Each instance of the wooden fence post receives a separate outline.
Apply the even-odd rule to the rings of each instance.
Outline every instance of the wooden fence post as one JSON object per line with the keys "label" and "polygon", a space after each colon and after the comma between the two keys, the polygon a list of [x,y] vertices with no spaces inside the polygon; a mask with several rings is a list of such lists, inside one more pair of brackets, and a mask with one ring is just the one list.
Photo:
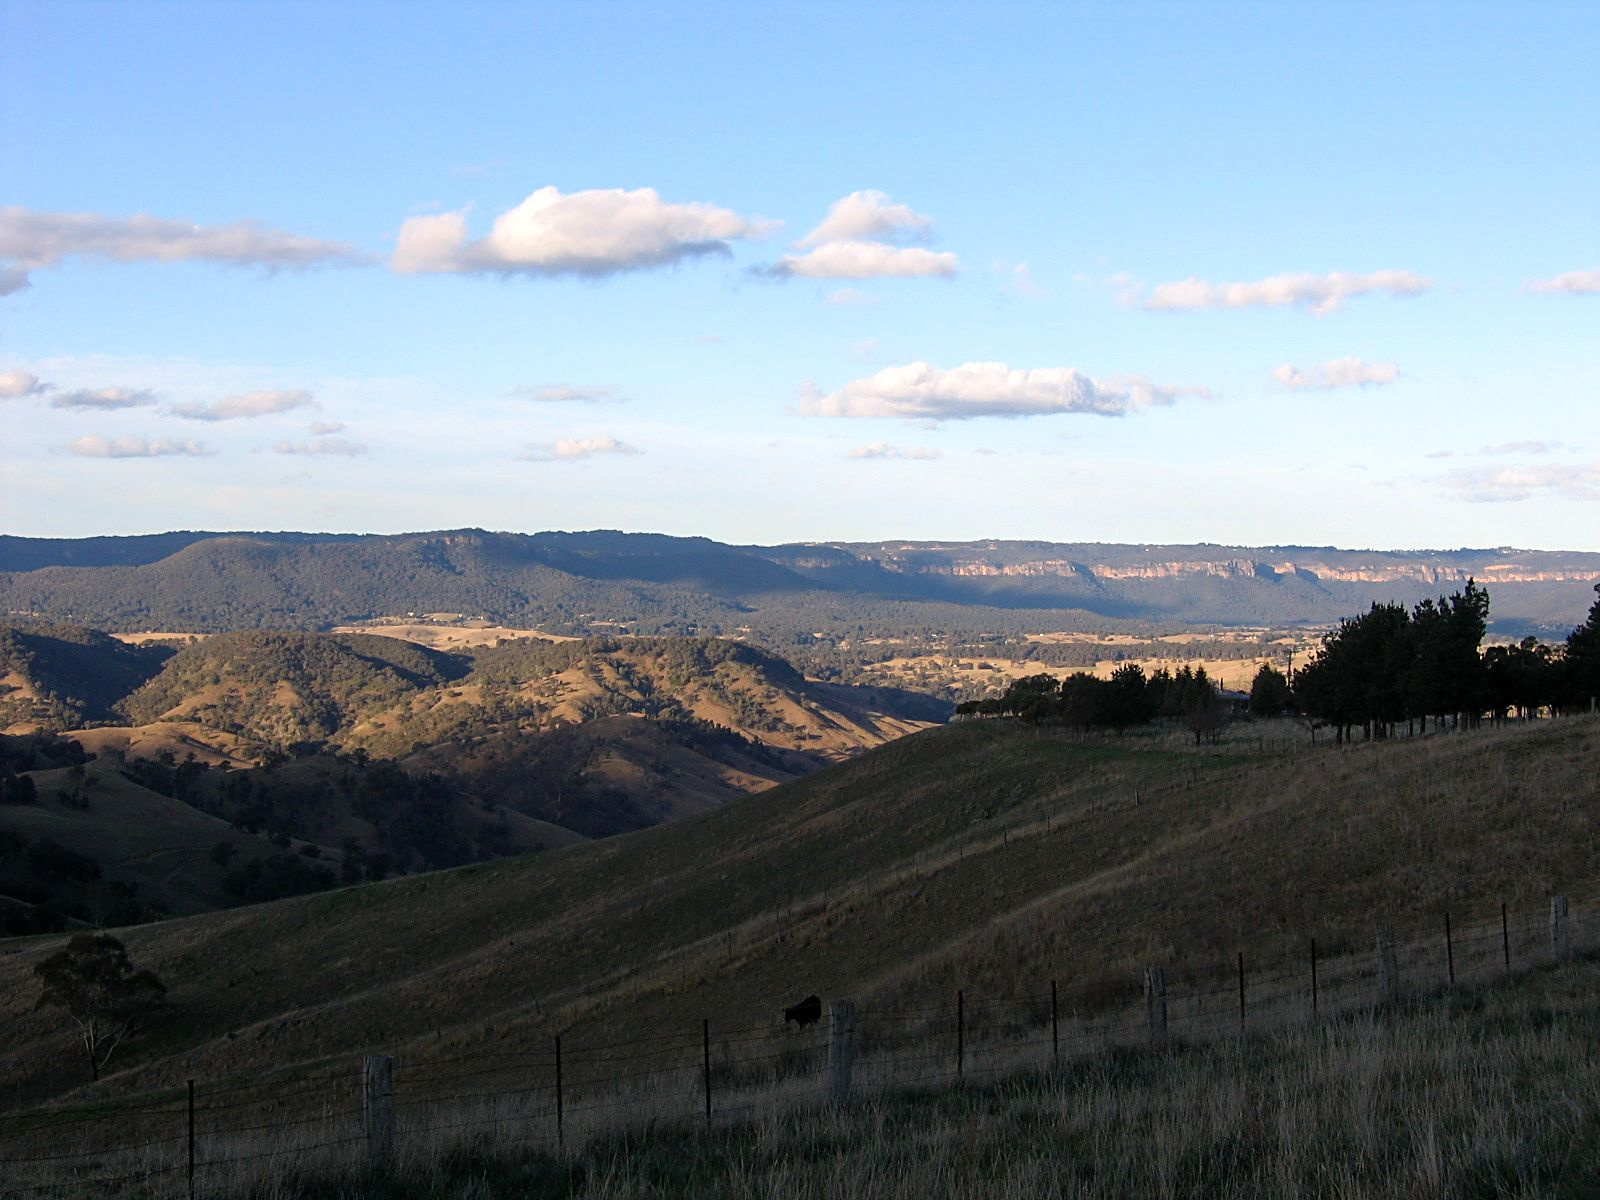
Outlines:
{"label": "wooden fence post", "polygon": [[1380,989],[1386,1002],[1396,1002],[1400,997],[1400,978],[1393,930],[1390,925],[1381,923],[1376,926],[1376,944],[1380,981]]}
{"label": "wooden fence post", "polygon": [[847,1102],[851,1086],[854,1059],[856,1050],[857,1016],[855,1003],[850,1000],[833,1000],[829,1006],[829,1026],[827,1050],[827,1075],[829,1105],[835,1109],[842,1108]]}
{"label": "wooden fence post", "polygon": [[1549,922],[1551,954],[1561,961],[1565,961],[1571,957],[1572,943],[1569,897],[1562,895],[1551,897]]}
{"label": "wooden fence post", "polygon": [[395,1097],[393,1079],[393,1058],[385,1055],[370,1055],[365,1057],[363,1069],[363,1107],[364,1125],[369,1161],[378,1164],[385,1163],[392,1157],[395,1137]]}
{"label": "wooden fence post", "polygon": [[1059,1023],[1057,985],[1056,980],[1051,980],[1051,1021],[1052,1043],[1052,1065],[1059,1065]]}
{"label": "wooden fence post", "polygon": [[1447,957],[1448,980],[1450,987],[1455,988],[1456,980],[1453,947],[1453,939],[1450,915],[1447,911],[1444,916],[1444,927]]}
{"label": "wooden fence post", "polygon": [[1316,940],[1312,938],[1310,944],[1311,982],[1311,1002],[1313,1019],[1319,1016],[1318,960]]}
{"label": "wooden fence post", "polygon": [[1165,1045],[1167,1033],[1167,1006],[1164,970],[1160,968],[1146,968],[1144,979],[1144,992],[1147,1026],[1147,1041],[1150,1046],[1157,1047]]}

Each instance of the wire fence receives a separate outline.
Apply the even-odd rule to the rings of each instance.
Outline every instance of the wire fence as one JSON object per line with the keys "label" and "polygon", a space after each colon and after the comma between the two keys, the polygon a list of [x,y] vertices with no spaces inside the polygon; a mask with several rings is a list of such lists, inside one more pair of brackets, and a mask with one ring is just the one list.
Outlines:
{"label": "wire fence", "polygon": [[1324,956],[1310,940],[1305,953],[1148,970],[1142,978],[1071,987],[1047,980],[1030,995],[999,998],[964,993],[913,1008],[833,1005],[814,1023],[725,1027],[707,1018],[695,1027],[595,1045],[557,1035],[547,1048],[475,1055],[378,1057],[245,1083],[200,1084],[84,1105],[41,1108],[0,1116],[0,1193],[7,1197],[196,1197],[242,1193],[264,1177],[348,1170],[353,1164],[379,1162],[396,1168],[476,1141],[558,1153],[599,1136],[687,1123],[716,1127],[854,1098],[988,1082],[1053,1069],[1118,1050],[1255,1035],[1458,986],[1477,986],[1600,948],[1600,921],[1579,922],[1579,914],[1600,911],[1596,898],[1555,898],[1537,910],[1508,908],[1397,933],[1378,926],[1372,949]]}

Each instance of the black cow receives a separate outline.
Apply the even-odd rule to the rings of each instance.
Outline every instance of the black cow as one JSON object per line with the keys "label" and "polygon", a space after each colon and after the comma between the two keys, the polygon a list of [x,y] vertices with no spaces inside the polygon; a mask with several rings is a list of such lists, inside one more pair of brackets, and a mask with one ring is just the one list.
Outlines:
{"label": "black cow", "polygon": [[821,1017],[822,1007],[820,999],[815,995],[811,995],[798,1003],[785,1009],[784,1014],[785,1023],[795,1022],[799,1028],[818,1023]]}

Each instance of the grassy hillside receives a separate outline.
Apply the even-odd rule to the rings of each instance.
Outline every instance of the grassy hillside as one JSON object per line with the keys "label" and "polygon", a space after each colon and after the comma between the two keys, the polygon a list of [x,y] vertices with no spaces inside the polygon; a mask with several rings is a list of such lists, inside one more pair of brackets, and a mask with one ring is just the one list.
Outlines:
{"label": "grassy hillside", "polygon": [[[973,722],[918,733],[822,773],[689,820],[567,850],[127,930],[134,958],[167,979],[179,1014],[131,1050],[113,1087],[138,1087],[201,1074],[212,1080],[382,1047],[439,1054],[543,1047],[554,1030],[602,1043],[661,1029],[694,1029],[705,1015],[731,1025],[759,1024],[808,991],[912,1008],[966,987],[969,997],[1037,995],[1047,981],[1127,980],[1149,963],[1209,967],[1242,949],[1254,957],[1295,950],[1313,935],[1326,952],[1368,943],[1375,918],[1419,926],[1449,913],[1480,915],[1593,883],[1600,721],[1581,718],[1478,734],[1315,751],[1255,742],[1198,754],[1162,737],[1085,741],[1009,722]],[[59,1023],[31,1011],[30,964],[54,943],[44,940],[0,957],[0,1011],[17,1014],[0,1055],[0,1095],[35,1099],[77,1088]]]}

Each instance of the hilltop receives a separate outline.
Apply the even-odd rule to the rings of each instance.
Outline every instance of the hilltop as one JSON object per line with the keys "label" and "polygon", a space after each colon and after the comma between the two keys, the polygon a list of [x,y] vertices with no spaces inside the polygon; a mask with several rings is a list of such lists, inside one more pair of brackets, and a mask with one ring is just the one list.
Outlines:
{"label": "hilltop", "polygon": [[[1495,731],[1315,750],[1268,739],[1191,752],[1169,736],[1082,739],[1009,721],[974,721],[924,731],[727,808],[599,843],[126,930],[135,959],[168,979],[183,1019],[161,1028],[124,1058],[119,1088],[351,1057],[366,1047],[502,1054],[545,1043],[555,1030],[599,1044],[650,1029],[695,1028],[707,1013],[726,1023],[756,1024],[807,991],[906,1008],[964,987],[974,997],[1035,994],[1045,980],[1125,980],[1150,963],[1212,965],[1245,953],[1299,952],[1311,936],[1329,953],[1368,943],[1375,918],[1417,926],[1448,913],[1480,916],[1593,884],[1593,810],[1600,786],[1600,721],[1572,718]],[[78,1086],[53,1053],[65,1033],[31,1006],[30,964],[54,943],[43,940],[0,959],[0,1008],[15,1013],[13,1043],[0,1051],[0,1094],[38,1098]]]}

